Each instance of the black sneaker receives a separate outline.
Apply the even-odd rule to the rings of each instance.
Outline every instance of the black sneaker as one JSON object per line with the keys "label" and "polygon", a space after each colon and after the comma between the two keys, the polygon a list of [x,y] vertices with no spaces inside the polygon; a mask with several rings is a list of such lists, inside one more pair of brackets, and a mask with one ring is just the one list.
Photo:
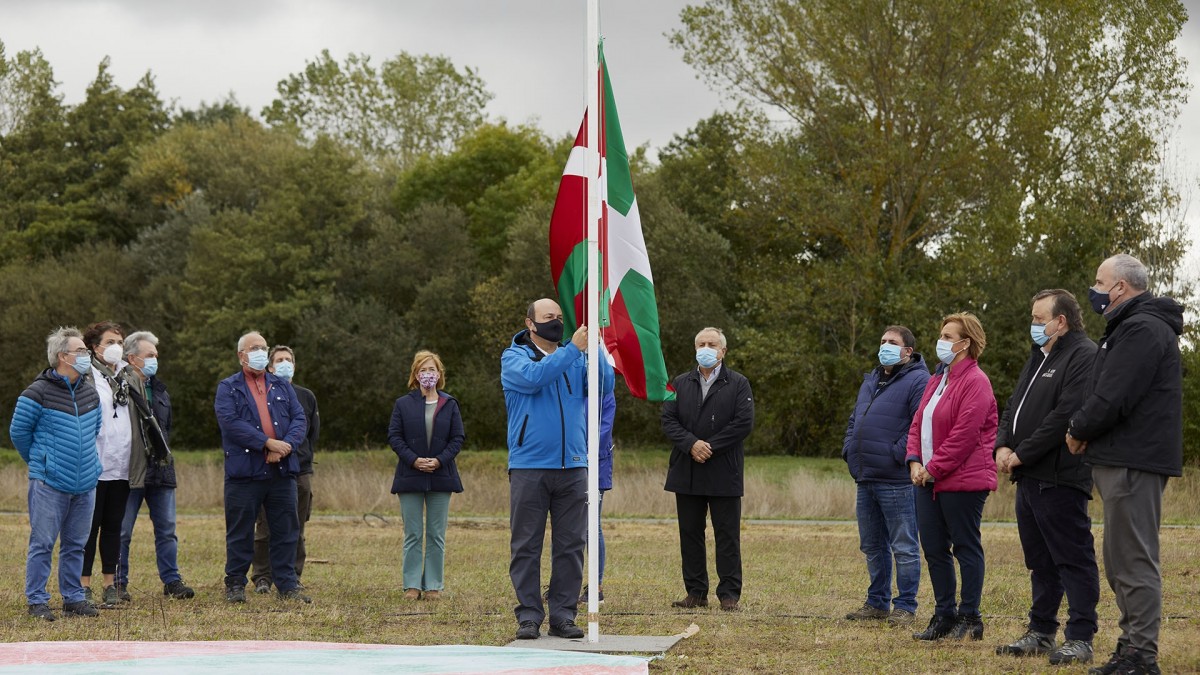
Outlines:
{"label": "black sneaker", "polygon": [[1107,662],[1101,665],[1088,670],[1088,675],[1110,675],[1116,672],[1123,660],[1128,647],[1119,643]]}
{"label": "black sneaker", "polygon": [[52,622],[56,620],[56,616],[50,608],[48,604],[44,603],[40,603],[38,604],[32,604],[28,606],[28,613],[30,617]]}
{"label": "black sneaker", "polygon": [[881,609],[864,602],[861,607],[845,615],[845,619],[853,621],[866,621],[873,620],[882,621],[888,619],[890,612],[885,609]]}
{"label": "black sneaker", "polygon": [[1085,640],[1066,640],[1063,644],[1050,653],[1048,660],[1051,665],[1084,664],[1090,663],[1093,658],[1092,642]]}
{"label": "black sneaker", "polygon": [[272,580],[268,578],[260,578],[255,581],[255,587],[254,592],[260,594],[265,594],[271,592]]}
{"label": "black sneaker", "polygon": [[995,653],[999,655],[1007,655],[1020,657],[1046,654],[1055,648],[1054,635],[1043,633],[1029,629],[1022,637],[1011,643],[996,648]]}
{"label": "black sneaker", "polygon": [[521,640],[525,640],[536,639],[540,637],[540,629],[538,623],[531,621],[524,621],[519,624],[519,628],[516,632],[516,639]]}
{"label": "black sneaker", "polygon": [[279,594],[279,600],[301,602],[299,603],[309,604],[312,602],[311,598],[303,593],[300,588],[293,588],[287,591],[281,591]]}
{"label": "black sneaker", "polygon": [[64,603],[62,612],[64,617],[94,617],[99,615],[99,611],[85,600],[72,603]]}
{"label": "black sneaker", "polygon": [[131,594],[129,593],[125,584],[116,584],[115,586],[117,591],[118,601],[124,603],[131,602],[132,598]]}
{"label": "black sneaker", "polygon": [[115,585],[109,585],[104,587],[102,598],[103,598],[103,605],[107,607],[115,607],[120,601],[120,597]]}
{"label": "black sneaker", "polygon": [[935,641],[948,636],[957,623],[957,618],[952,616],[944,616],[934,615],[931,619],[927,627],[924,631],[913,634],[912,639],[922,641]]}
{"label": "black sneaker", "polygon": [[551,625],[548,631],[548,635],[561,638],[572,639],[582,638],[584,634],[583,630],[578,627],[572,620],[568,620],[556,625]]}
{"label": "black sneaker", "polygon": [[194,597],[195,593],[193,589],[185,584],[180,579],[164,585],[163,595],[176,599],[189,599]]}
{"label": "black sneaker", "polygon": [[960,640],[968,638],[975,641],[982,640],[984,633],[984,625],[980,616],[974,616],[960,615],[957,621],[951,631],[946,637],[950,639]]}
{"label": "black sneaker", "polygon": [[1113,671],[1114,675],[1160,675],[1161,671],[1156,661],[1147,659],[1137,650],[1132,648],[1127,648],[1115,671]]}
{"label": "black sneaker", "polygon": [[245,603],[246,599],[244,586],[237,585],[235,586],[227,586],[226,589],[225,600],[230,603]]}

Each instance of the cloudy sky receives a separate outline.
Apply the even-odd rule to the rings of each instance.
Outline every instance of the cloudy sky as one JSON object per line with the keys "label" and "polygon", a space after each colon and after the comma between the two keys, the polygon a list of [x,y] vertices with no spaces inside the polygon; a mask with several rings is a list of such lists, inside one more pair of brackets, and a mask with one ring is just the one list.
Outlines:
{"label": "cloudy sky", "polygon": [[[120,86],[132,86],[146,71],[152,71],[162,97],[187,108],[233,95],[256,114],[273,99],[275,85],[326,48],[339,60],[350,52],[369,53],[377,63],[401,51],[448,55],[457,65],[475,67],[495,96],[488,114],[517,123],[533,121],[551,135],[575,132],[584,106],[582,82],[586,0],[0,0],[0,36],[10,57],[20,50],[40,48],[51,63],[68,102],[79,101],[105,55]],[[679,26],[678,15],[686,0],[602,0],[606,51],[628,145],[660,147],[730,101],[706,88],[663,35]],[[1184,109],[1170,152],[1188,206],[1186,218],[1196,239],[1200,237],[1200,90],[1200,0],[1184,0],[1191,17],[1179,41],[1180,54],[1188,59],[1193,100]],[[1193,249],[1189,268],[1200,277],[1200,255]]]}

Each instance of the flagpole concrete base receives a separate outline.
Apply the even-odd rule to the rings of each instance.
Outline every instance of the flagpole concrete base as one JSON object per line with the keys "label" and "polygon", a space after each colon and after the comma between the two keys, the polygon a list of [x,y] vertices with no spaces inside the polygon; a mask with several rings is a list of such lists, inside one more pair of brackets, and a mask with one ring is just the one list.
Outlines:
{"label": "flagpole concrete base", "polygon": [[586,637],[577,639],[567,639],[544,635],[536,640],[514,640],[505,646],[508,647],[594,653],[629,653],[662,654],[674,646],[683,636],[679,635],[667,636],[629,636],[600,634],[598,642],[589,642]]}

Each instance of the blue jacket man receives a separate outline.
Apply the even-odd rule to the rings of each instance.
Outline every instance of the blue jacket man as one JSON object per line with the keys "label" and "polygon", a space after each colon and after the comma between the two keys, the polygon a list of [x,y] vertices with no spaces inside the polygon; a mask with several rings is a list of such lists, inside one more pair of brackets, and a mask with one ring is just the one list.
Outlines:
{"label": "blue jacket man", "polygon": [[[922,356],[915,351],[915,337],[909,328],[897,325],[887,327],[881,338],[878,356],[880,365],[866,374],[845,433],[842,454],[857,485],[856,512],[860,534],[860,547],[866,559],[870,582],[865,601],[860,608],[845,615],[848,620],[886,620],[889,624],[904,626],[911,624],[915,617],[920,571],[917,524],[912,483],[906,461],[908,432],[929,381],[929,372]],[[891,593],[893,559],[896,570],[897,596],[893,599]]]}
{"label": "blue jacket man", "polygon": [[[510,575],[518,603],[515,612],[518,623],[517,639],[537,639],[546,613],[542,600],[540,566],[547,514],[553,519],[551,575],[548,594],[551,635],[577,639],[584,634],[574,623],[583,574],[583,553],[586,542],[587,469],[586,424],[587,390],[587,327],[580,327],[565,346],[558,344],[563,336],[562,309],[551,299],[541,299],[528,306],[525,329],[516,334],[501,358],[501,377],[508,418],[511,550]],[[614,373],[606,358],[599,361],[601,395],[613,392]]]}
{"label": "blue jacket man", "polygon": [[300,470],[295,450],[305,440],[307,429],[306,417],[290,382],[266,371],[269,359],[266,340],[255,331],[239,338],[237,354],[243,369],[218,384],[214,407],[221,433],[224,456],[227,563],[225,573],[226,601],[245,602],[244,586],[253,555],[255,522],[260,508],[265,509],[270,529],[270,553],[272,576],[281,598],[306,602],[311,600],[301,593],[295,569],[295,554],[299,531],[297,504],[296,477]]}
{"label": "blue jacket man", "polygon": [[96,437],[101,425],[100,402],[95,388],[87,375],[91,366],[90,356],[79,331],[73,328],[59,328],[47,338],[47,354],[50,366],[18,397],[10,427],[10,438],[29,468],[28,502],[31,531],[27,559],[25,592],[30,616],[49,621],[56,619],[48,604],[50,597],[46,590],[55,542],[61,538],[59,557],[59,588],[63,598],[63,614],[69,616],[96,616],[99,612],[87,602],[81,582],[84,548],[89,536],[94,506],[95,487],[102,470],[96,447]]}

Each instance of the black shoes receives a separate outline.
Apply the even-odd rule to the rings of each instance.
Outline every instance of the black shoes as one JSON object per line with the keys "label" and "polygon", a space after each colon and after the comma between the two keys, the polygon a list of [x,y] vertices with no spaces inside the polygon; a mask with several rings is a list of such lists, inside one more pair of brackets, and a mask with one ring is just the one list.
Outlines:
{"label": "black shoes", "polygon": [[311,598],[303,593],[301,589],[298,587],[285,591],[281,591],[279,594],[279,599],[287,601],[293,601],[308,604],[312,602]]}
{"label": "black shoes", "polygon": [[568,620],[556,625],[551,625],[548,631],[548,635],[561,638],[574,639],[582,638],[584,634],[583,630],[578,627],[573,621]]}
{"label": "black shoes", "polygon": [[913,639],[920,641],[936,641],[948,636],[957,624],[957,617],[933,615],[927,627],[924,631],[912,634]]}
{"label": "black shoes", "polygon": [[64,617],[94,617],[99,615],[99,611],[90,603],[85,600],[72,603],[64,603],[62,612]]}
{"label": "black shoes", "polygon": [[984,633],[984,625],[981,618],[978,615],[974,616],[960,615],[958,618],[951,631],[946,637],[948,639],[960,640],[968,638],[975,641],[982,640]]}
{"label": "black shoes", "polygon": [[238,585],[233,586],[227,586],[226,589],[225,600],[230,603],[245,603],[246,599],[244,586]]}
{"label": "black shoes", "polygon": [[30,617],[52,622],[56,620],[56,616],[47,604],[43,603],[38,604],[32,604],[28,606],[28,613]]}
{"label": "black shoes", "polygon": [[1161,671],[1156,661],[1146,660],[1137,650],[1125,645],[1119,644],[1107,663],[1089,670],[1088,675],[1159,675]]}
{"label": "black shoes", "polygon": [[1008,655],[1021,657],[1046,654],[1053,650],[1055,645],[1054,636],[1029,629],[1022,637],[1011,643],[997,647],[995,651],[997,655]]}
{"label": "black shoes", "polygon": [[539,624],[532,621],[524,621],[519,624],[519,627],[516,633],[516,639],[521,640],[525,640],[538,639],[540,636]]}
{"label": "black shoes", "polygon": [[172,582],[164,585],[163,595],[176,599],[188,599],[193,598],[195,594],[194,589],[186,585],[180,580],[176,580]]}

